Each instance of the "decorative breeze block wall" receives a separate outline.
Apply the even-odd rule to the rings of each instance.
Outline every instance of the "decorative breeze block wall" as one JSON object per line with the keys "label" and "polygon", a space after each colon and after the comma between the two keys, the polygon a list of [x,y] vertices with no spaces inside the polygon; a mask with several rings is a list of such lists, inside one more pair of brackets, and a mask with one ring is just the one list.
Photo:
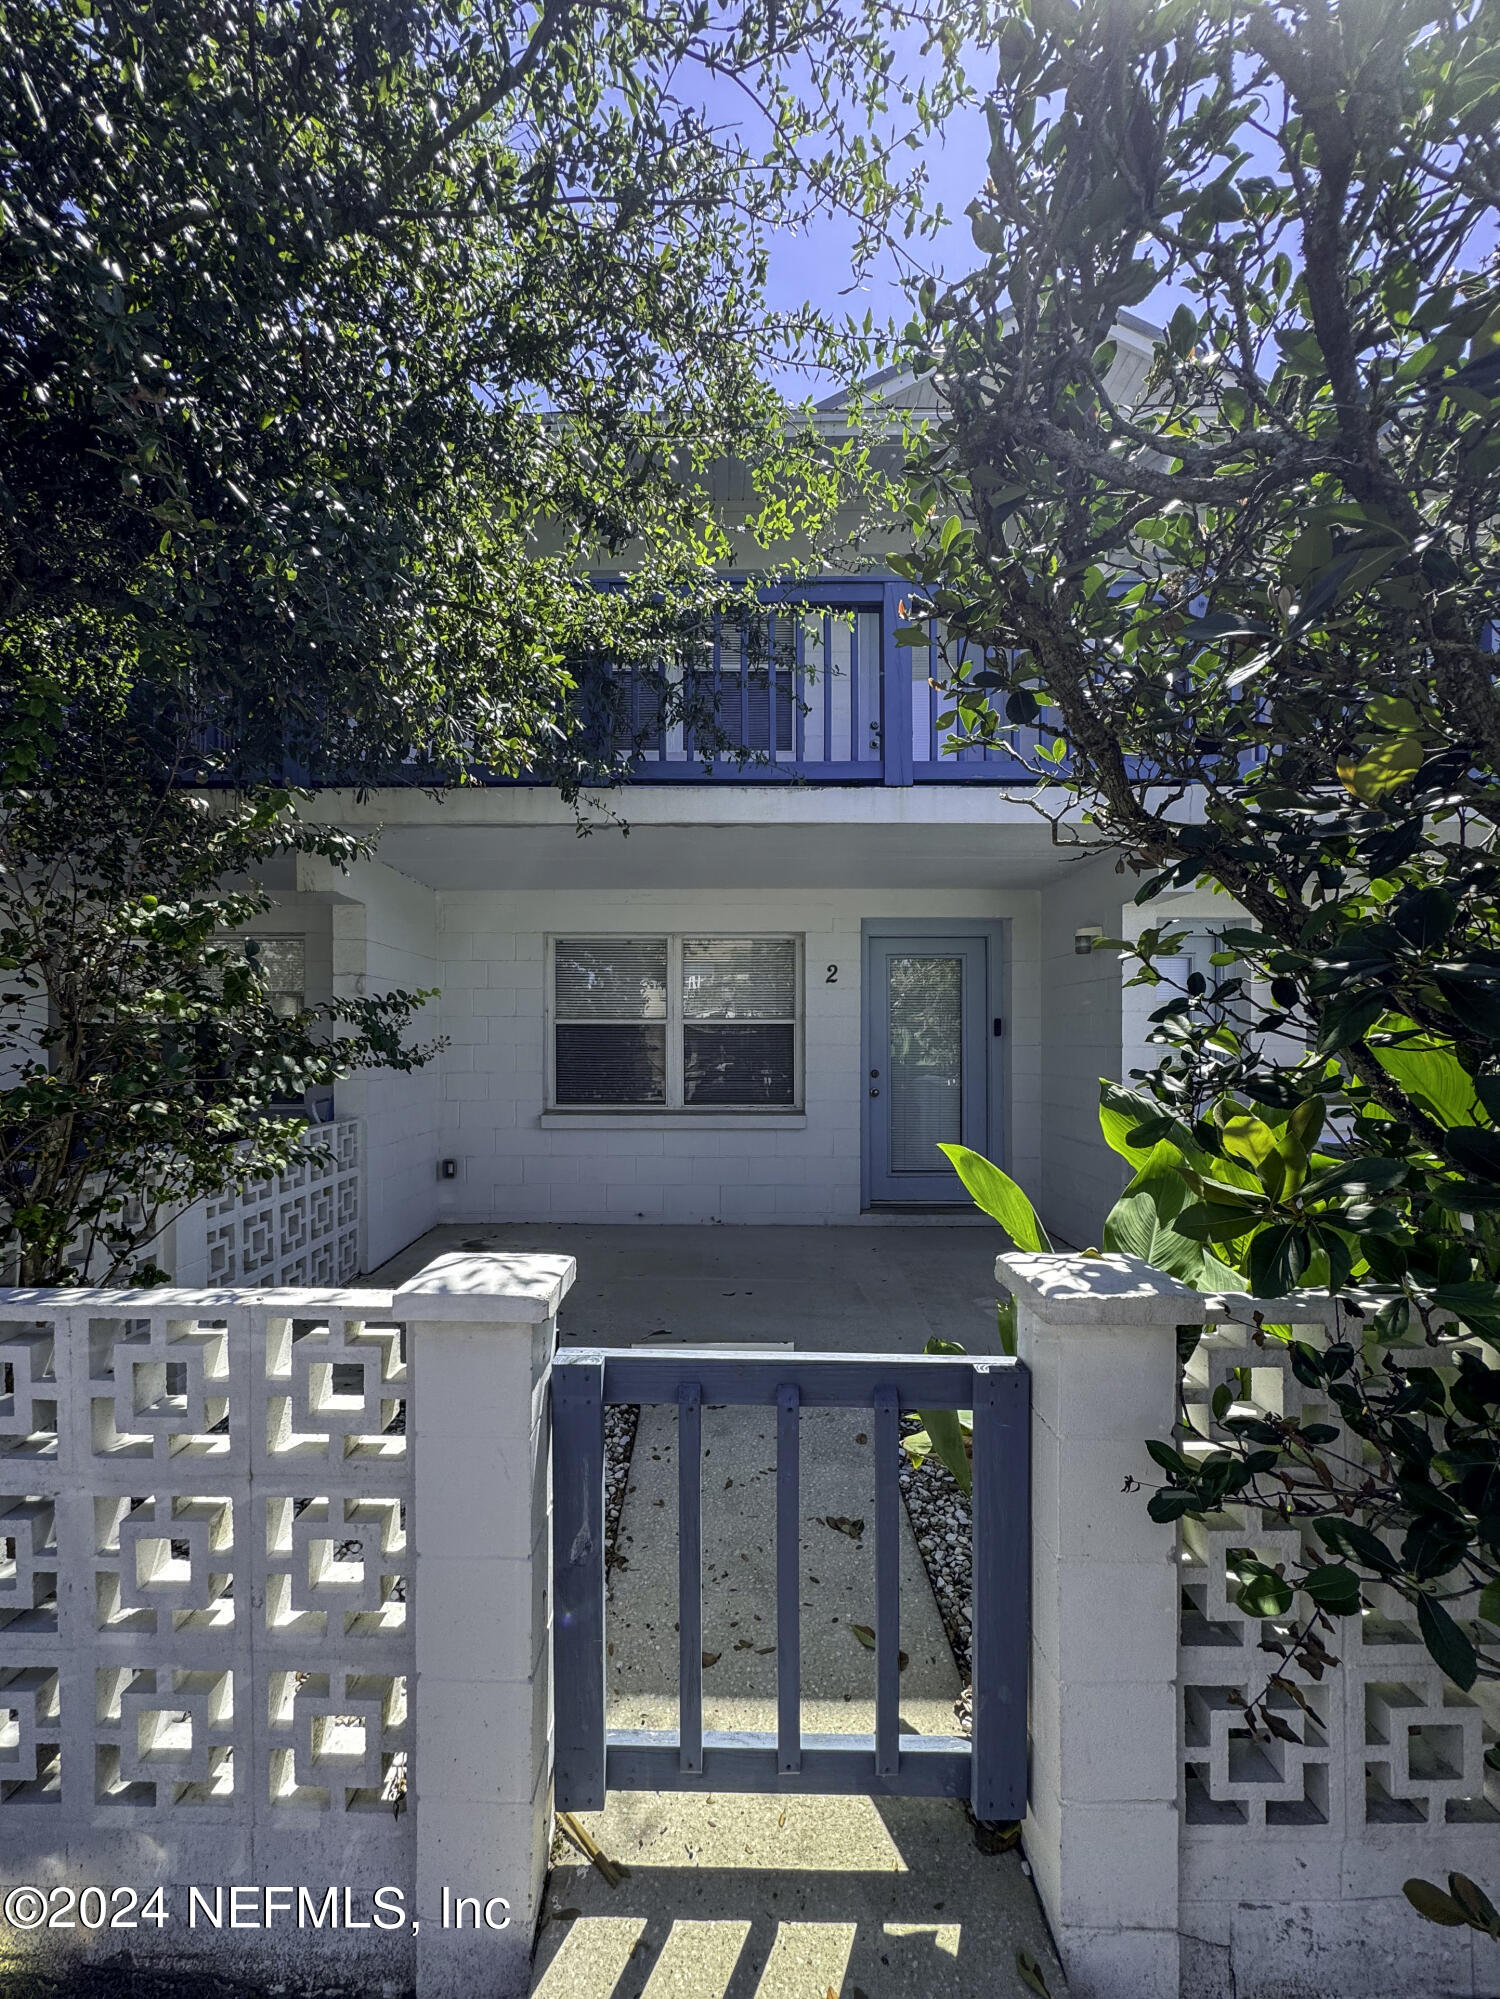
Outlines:
{"label": "decorative breeze block wall", "polygon": [[[390,1320],[390,1293],[72,1292],[0,1306],[0,1857],[96,1844],[101,1831],[147,1832],[185,1857],[201,1830],[228,1825],[264,1838],[338,1824],[340,1848],[396,1882],[410,1870],[407,1696],[413,1670],[411,1368],[403,1327]],[[278,1243],[324,1198],[330,1217],[358,1153],[352,1124],[338,1166],[282,1185],[273,1208]]]}
{"label": "decorative breeze block wall", "polygon": [[361,1127],[356,1119],[309,1127],[302,1160],[278,1178],[245,1183],[206,1203],[178,1222],[178,1273],[214,1286],[321,1286],[351,1283],[361,1268]]}
{"label": "decorative breeze block wall", "polygon": [[[1424,1834],[1449,1826],[1490,1826],[1500,1854],[1500,1777],[1483,1759],[1495,1736],[1481,1707],[1448,1682],[1432,1661],[1406,1604],[1391,1591],[1366,1586],[1371,1612],[1332,1620],[1323,1641],[1338,1662],[1317,1679],[1278,1658],[1276,1620],[1255,1620],[1237,1607],[1228,1562],[1230,1549],[1249,1549],[1271,1566],[1322,1546],[1312,1536],[1250,1508],[1235,1507],[1212,1520],[1183,1522],[1181,1661],[1185,1831],[1216,1826],[1254,1832],[1296,1827],[1299,1837],[1359,1838],[1366,1827],[1405,1827],[1414,1866]],[[1212,1414],[1214,1394],[1228,1389],[1224,1414],[1286,1416],[1327,1424],[1338,1433],[1328,1450],[1357,1458],[1362,1446],[1346,1436],[1333,1405],[1299,1383],[1277,1338],[1258,1343],[1243,1324],[1207,1327],[1183,1379],[1189,1441],[1209,1446],[1227,1438]],[[1272,1706],[1289,1738],[1260,1742],[1246,1730],[1241,1703],[1259,1698],[1274,1672],[1298,1691],[1273,1696]]]}

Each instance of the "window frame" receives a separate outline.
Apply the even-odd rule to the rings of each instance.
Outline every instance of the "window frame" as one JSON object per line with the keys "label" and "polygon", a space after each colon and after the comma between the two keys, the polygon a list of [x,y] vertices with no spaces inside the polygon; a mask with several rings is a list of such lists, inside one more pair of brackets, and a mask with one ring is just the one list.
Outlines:
{"label": "window frame", "polygon": [[[614,930],[580,927],[549,933],[545,937],[544,994],[545,1063],[544,1113],[559,1115],[752,1119],[800,1115],[804,1110],[805,936],[785,930],[707,929],[668,931],[637,925]],[[683,1000],[683,945],[686,940],[710,939],[789,942],[793,947],[793,1092],[788,1102],[775,1104],[690,1104],[685,1101],[685,1018]],[[563,940],[597,944],[664,939],[667,947],[665,1096],[660,1102],[560,1103],[557,1096],[556,1056],[557,1006],[556,983],[556,948]],[[642,1018],[640,1026],[655,1024]]]}

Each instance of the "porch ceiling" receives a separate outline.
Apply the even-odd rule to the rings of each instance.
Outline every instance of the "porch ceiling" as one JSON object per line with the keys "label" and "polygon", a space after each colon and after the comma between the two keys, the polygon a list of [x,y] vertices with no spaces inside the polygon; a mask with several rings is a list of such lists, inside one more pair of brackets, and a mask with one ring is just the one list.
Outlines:
{"label": "porch ceiling", "polygon": [[1034,817],[1008,823],[748,823],[711,825],[643,823],[632,815],[628,830],[604,824],[583,838],[572,825],[386,824],[378,842],[382,862],[438,890],[737,888],[741,887],[1014,889],[1041,886],[1086,856],[1051,844],[1049,829]]}

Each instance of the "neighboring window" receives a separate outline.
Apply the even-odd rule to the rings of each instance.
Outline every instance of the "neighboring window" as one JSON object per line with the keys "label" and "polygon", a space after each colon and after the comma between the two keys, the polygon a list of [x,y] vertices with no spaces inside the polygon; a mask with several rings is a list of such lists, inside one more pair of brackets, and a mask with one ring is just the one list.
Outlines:
{"label": "neighboring window", "polygon": [[798,1101],[798,999],[800,983],[797,939],[789,937],[660,937],[558,938],[553,947],[554,1049],[553,1101],[558,1107],[789,1108]]}
{"label": "neighboring window", "polygon": [[[1174,927],[1183,937],[1183,949],[1180,953],[1157,958],[1155,962],[1166,983],[1156,994],[1155,1005],[1162,1005],[1184,993],[1190,976],[1196,973],[1204,979],[1207,994],[1212,994],[1220,983],[1240,978],[1249,983],[1245,969],[1240,966],[1214,966],[1212,956],[1222,948],[1218,931],[1184,925]],[[1250,1026],[1251,1006],[1248,994],[1243,992],[1215,1007],[1204,997],[1198,1002],[1210,1011],[1217,1024],[1225,1024],[1242,1034]]]}
{"label": "neighboring window", "polygon": [[267,936],[246,939],[246,951],[257,967],[273,1011],[284,1017],[290,1017],[302,1011],[306,1003],[306,946],[303,937]]}

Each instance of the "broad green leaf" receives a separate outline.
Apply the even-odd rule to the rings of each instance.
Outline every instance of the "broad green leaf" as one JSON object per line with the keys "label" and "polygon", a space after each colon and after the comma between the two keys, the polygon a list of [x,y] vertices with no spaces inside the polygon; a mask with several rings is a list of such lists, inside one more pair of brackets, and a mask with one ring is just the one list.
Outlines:
{"label": "broad green leaf", "polygon": [[1247,1273],[1251,1295],[1275,1298],[1294,1290],[1306,1267],[1308,1250],[1304,1232],[1296,1224],[1288,1222],[1272,1222],[1258,1231],[1251,1239],[1247,1254]]}
{"label": "broad green leaf", "polygon": [[1258,1570],[1249,1575],[1235,1592],[1236,1604],[1253,1618],[1269,1619],[1283,1616],[1294,1602],[1294,1588],[1288,1580],[1267,1570]]}
{"label": "broad green leaf", "polygon": [[1360,1579],[1355,1571],[1342,1564],[1323,1564],[1308,1572],[1302,1579],[1301,1586],[1320,1608],[1336,1615],[1352,1615],[1359,1610],[1361,1602]]}
{"label": "broad green leaf", "polygon": [[1191,1189],[1181,1170],[1181,1152],[1168,1141],[1161,1141],[1153,1150],[1106,1217],[1101,1245],[1109,1251],[1136,1256],[1197,1289],[1239,1288],[1238,1274],[1209,1251],[1203,1243],[1179,1232],[1172,1224],[1192,1198]]}
{"label": "broad green leaf", "polygon": [[1019,1250],[1041,1253],[1049,1252],[1052,1246],[1030,1202],[1020,1187],[1001,1169],[970,1148],[958,1144],[942,1143],[938,1148],[949,1159],[975,1204],[999,1223]]}
{"label": "broad green leaf", "polygon": [[1386,994],[1366,990],[1338,996],[1321,1009],[1316,1047],[1319,1054],[1336,1054],[1364,1037],[1389,1009]]}
{"label": "broad green leaf", "polygon": [[1375,803],[1411,782],[1425,761],[1425,752],[1421,741],[1410,736],[1389,739],[1369,750],[1360,759],[1341,760],[1337,766],[1340,779],[1352,794],[1366,803]]}
{"label": "broad green leaf", "polygon": [[1001,1354],[1014,1359],[1017,1352],[1017,1310],[1015,1298],[1009,1295],[997,1302],[997,1332]]}
{"label": "broad green leaf", "polygon": [[1228,1156],[1258,1172],[1267,1159],[1276,1149],[1276,1135],[1258,1118],[1248,1114],[1228,1116],[1220,1125],[1221,1140]]}
{"label": "broad green leaf", "polygon": [[1431,1656],[1445,1674],[1463,1691],[1468,1691],[1477,1679],[1478,1663],[1472,1641],[1442,1605],[1429,1595],[1423,1594],[1417,1598],[1418,1623],[1421,1635]]}
{"label": "broad green leaf", "polygon": [[[972,1492],[972,1469],[961,1419],[962,1412],[946,1409],[916,1412],[930,1441],[931,1451],[950,1473],[966,1496]],[[972,1416],[968,1428],[972,1434]]]}
{"label": "broad green leaf", "polygon": [[1395,1046],[1375,1045],[1371,1050],[1379,1064],[1446,1127],[1476,1124],[1480,1117],[1473,1079],[1450,1045],[1429,1041],[1405,1041]]}

